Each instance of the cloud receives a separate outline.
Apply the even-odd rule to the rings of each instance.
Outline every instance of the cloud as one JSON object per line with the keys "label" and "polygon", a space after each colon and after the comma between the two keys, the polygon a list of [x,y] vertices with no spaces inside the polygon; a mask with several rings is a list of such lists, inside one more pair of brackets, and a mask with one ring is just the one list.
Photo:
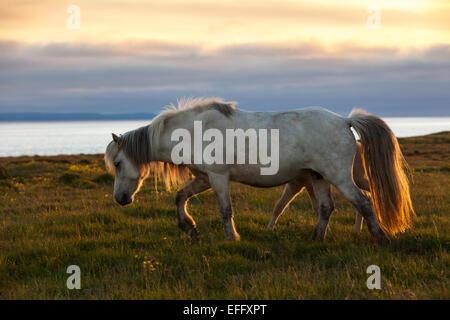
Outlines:
{"label": "cloud", "polygon": [[114,44],[108,43],[70,43],[28,44],[4,41],[0,43],[0,112],[34,111],[41,112],[157,112],[164,106],[183,96],[220,96],[230,100],[238,100],[242,108],[252,110],[263,109],[298,108],[314,105],[324,106],[345,115],[352,107],[359,106],[381,115],[449,115],[450,88],[450,45],[442,44],[423,49],[400,49],[388,46],[371,48],[349,43],[344,43],[331,47],[316,41],[305,42],[259,43],[224,46],[213,48],[160,41],[126,41]]}
{"label": "cloud", "polygon": [[[440,0],[401,0],[395,1],[379,0],[381,11],[381,29],[375,31],[366,29],[368,1],[353,0],[337,1],[327,0],[305,1],[279,0],[229,0],[225,1],[195,0],[126,0],[103,1],[81,0],[74,1],[64,0],[21,1],[3,0],[0,4],[0,38],[18,41],[33,42],[101,41],[120,42],[130,39],[157,39],[214,46],[234,43],[282,41],[308,41],[312,39],[319,39],[333,43],[346,41],[382,45],[425,45],[448,41],[450,26],[450,4]],[[75,2],[81,9],[81,29],[73,32],[66,29],[67,7]]]}

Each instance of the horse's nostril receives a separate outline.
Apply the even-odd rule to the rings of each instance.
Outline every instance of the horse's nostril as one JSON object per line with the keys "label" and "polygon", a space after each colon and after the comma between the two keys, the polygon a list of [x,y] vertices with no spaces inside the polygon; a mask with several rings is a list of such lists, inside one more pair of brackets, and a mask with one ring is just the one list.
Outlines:
{"label": "horse's nostril", "polygon": [[126,205],[130,203],[131,203],[131,198],[126,195],[127,194],[123,194],[119,196],[115,196],[115,198],[116,202],[120,204],[121,205]]}

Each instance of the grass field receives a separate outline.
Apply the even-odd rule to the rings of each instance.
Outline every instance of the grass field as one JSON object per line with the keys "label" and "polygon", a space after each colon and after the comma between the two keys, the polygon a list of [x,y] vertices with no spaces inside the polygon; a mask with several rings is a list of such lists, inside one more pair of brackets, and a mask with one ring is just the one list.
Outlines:
{"label": "grass field", "polygon": [[[421,137],[401,139],[402,149],[412,168],[412,196],[417,215],[414,228],[394,238],[389,246],[378,246],[372,242],[366,227],[360,235],[353,232],[355,209],[333,189],[336,208],[330,222],[331,231],[324,243],[310,241],[316,218],[306,193],[299,196],[280,220],[274,232],[266,230],[273,206],[281,194],[283,188],[259,189],[236,184],[231,187],[237,229],[243,239],[239,242],[227,242],[213,192],[209,191],[190,201],[189,211],[197,222],[201,237],[200,243],[194,244],[178,229],[174,201],[175,191],[166,192],[161,185],[156,192],[152,179],[148,180],[131,207],[119,207],[112,199],[113,177],[105,173],[102,155],[0,158],[0,299],[298,299],[450,299],[449,267],[450,225],[450,132]],[[382,274],[381,290],[368,290],[366,268],[371,264],[379,265]],[[81,290],[68,290],[66,285],[68,265],[78,265],[81,269]]]}

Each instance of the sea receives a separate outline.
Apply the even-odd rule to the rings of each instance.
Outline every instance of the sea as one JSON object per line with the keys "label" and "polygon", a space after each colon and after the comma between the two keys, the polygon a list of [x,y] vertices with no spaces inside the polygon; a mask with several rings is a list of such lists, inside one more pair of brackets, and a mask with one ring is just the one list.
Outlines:
{"label": "sea", "polygon": [[[64,121],[42,122],[0,122],[0,157],[4,157],[28,155],[40,155],[83,154],[95,154],[104,153],[106,146],[111,140],[111,133],[121,134],[145,125],[149,124],[151,120],[131,121]],[[397,137],[405,137],[418,136],[445,131],[450,131],[450,117],[397,117],[395,118],[383,118],[393,130]]]}

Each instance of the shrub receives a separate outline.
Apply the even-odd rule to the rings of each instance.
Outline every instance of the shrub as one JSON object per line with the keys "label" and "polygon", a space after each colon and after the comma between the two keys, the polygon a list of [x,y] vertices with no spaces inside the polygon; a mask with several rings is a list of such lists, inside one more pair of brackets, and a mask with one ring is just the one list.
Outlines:
{"label": "shrub", "polygon": [[93,179],[92,181],[99,184],[113,184],[114,182],[114,178],[111,174],[107,173],[103,174],[102,174]]}
{"label": "shrub", "polygon": [[9,178],[9,175],[6,169],[7,168],[5,168],[2,166],[0,166],[0,180],[7,179]]}
{"label": "shrub", "polygon": [[68,185],[72,185],[76,182],[80,180],[81,177],[77,174],[71,173],[66,173],[62,175],[61,175],[58,180],[62,183]]}

